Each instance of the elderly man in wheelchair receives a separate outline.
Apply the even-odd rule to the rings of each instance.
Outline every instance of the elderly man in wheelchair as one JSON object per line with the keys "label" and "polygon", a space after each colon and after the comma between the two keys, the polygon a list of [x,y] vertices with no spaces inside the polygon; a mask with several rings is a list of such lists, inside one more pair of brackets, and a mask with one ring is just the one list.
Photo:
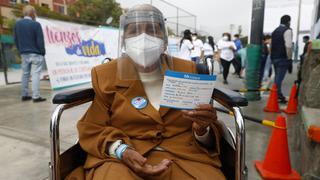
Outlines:
{"label": "elderly man in wheelchair", "polygon": [[[51,128],[51,161],[50,166],[52,179],[85,180],[121,179],[125,180],[144,179],[163,180],[168,179],[196,179],[203,180],[244,179],[244,133],[243,120],[238,106],[247,105],[246,100],[236,93],[229,90],[214,90],[213,98],[234,112],[237,126],[237,139],[232,138],[223,124],[218,121],[215,109],[212,104],[200,104],[195,109],[186,111],[160,107],[159,103],[164,71],[168,69],[175,71],[194,73],[201,70],[192,62],[171,57],[165,54],[168,38],[162,13],[152,5],[140,5],[132,8],[125,14],[121,16],[120,22],[121,52],[125,52],[119,59],[92,68],[92,89],[56,95],[53,102],[60,105],[52,117]],[[79,143],[60,156],[59,149],[59,119],[63,110],[92,100],[92,104],[77,125],[79,136]]]}

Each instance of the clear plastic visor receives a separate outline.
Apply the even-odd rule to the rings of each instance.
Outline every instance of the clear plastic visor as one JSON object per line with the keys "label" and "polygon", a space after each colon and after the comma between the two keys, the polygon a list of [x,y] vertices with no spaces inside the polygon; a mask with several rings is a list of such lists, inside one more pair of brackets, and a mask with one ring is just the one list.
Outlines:
{"label": "clear plastic visor", "polygon": [[139,79],[144,80],[141,78],[151,77],[151,79],[163,79],[163,73],[165,69],[172,69],[172,64],[171,57],[166,55],[167,44],[168,40],[167,33],[162,15],[151,12],[136,12],[134,13],[130,13],[122,16],[120,20],[120,45],[119,49],[121,55],[118,60],[118,72],[120,79],[127,80],[135,80]]}
{"label": "clear plastic visor", "polygon": [[143,22],[139,22],[141,23],[132,23],[127,25],[124,32],[124,39],[130,38],[138,36],[143,33],[164,40],[165,36],[165,32],[162,30],[164,30],[159,23]]}

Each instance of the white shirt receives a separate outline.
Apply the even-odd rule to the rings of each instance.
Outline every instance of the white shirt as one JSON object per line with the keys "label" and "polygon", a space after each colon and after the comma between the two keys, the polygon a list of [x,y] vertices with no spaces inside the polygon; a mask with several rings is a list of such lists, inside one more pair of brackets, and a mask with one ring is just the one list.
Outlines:
{"label": "white shirt", "polygon": [[226,41],[221,39],[221,40],[218,41],[217,45],[219,50],[221,50],[221,52],[220,57],[225,60],[228,61],[232,61],[234,58],[234,51],[229,48],[231,45],[235,50],[236,48],[236,46],[234,42],[232,41]]}
{"label": "white shirt", "polygon": [[160,69],[155,70],[155,71],[147,73],[143,73],[139,72],[140,80],[141,80],[145,91],[151,105],[157,110],[159,110],[160,106],[160,101],[162,86],[163,82],[163,78],[161,74]]}
{"label": "white shirt", "polygon": [[211,45],[209,43],[205,43],[203,47],[204,55],[205,56],[213,55],[215,50],[216,49],[213,49]]}
{"label": "white shirt", "polygon": [[283,36],[284,36],[285,45],[287,52],[288,59],[292,59],[292,46],[293,40],[292,42],[293,36],[293,34],[291,29],[289,29],[285,31]]}
{"label": "white shirt", "polygon": [[196,39],[196,40],[192,42],[194,47],[194,48],[191,52],[191,57],[199,57],[201,56],[201,52],[203,49],[203,43],[200,39]]}
{"label": "white shirt", "polygon": [[194,46],[193,45],[190,40],[186,39],[184,39],[181,45],[180,49],[180,53],[179,57],[182,59],[189,60],[191,60],[191,51]]}

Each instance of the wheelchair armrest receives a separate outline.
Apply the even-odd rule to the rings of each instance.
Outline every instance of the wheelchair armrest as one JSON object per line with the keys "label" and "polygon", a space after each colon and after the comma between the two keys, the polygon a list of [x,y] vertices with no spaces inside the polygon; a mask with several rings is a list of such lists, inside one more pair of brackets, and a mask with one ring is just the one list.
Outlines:
{"label": "wheelchair armrest", "polygon": [[228,89],[222,88],[215,88],[213,92],[213,96],[212,98],[217,101],[221,104],[230,108],[237,106],[239,107],[243,106],[247,106],[248,104],[248,102],[246,98],[244,97],[239,93]]}
{"label": "wheelchair armrest", "polygon": [[92,88],[86,89],[71,91],[63,93],[59,93],[54,96],[53,101],[52,99],[53,104],[66,104],[71,103],[82,100],[87,99],[93,99],[95,94],[94,90]]}

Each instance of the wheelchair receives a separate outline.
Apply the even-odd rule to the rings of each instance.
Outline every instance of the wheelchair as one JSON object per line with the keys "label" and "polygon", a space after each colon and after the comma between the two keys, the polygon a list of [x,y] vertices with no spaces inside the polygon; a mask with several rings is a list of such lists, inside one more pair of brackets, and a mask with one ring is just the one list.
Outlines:
{"label": "wheelchair", "polygon": [[[213,91],[212,99],[222,105],[230,111],[233,112],[236,128],[236,133],[235,137],[229,127],[228,129],[221,121],[222,129],[221,152],[220,158],[222,165],[222,171],[228,180],[242,180],[246,179],[247,173],[245,165],[245,128],[244,119],[240,107],[247,106],[249,102],[240,94],[231,90],[220,88]],[[50,180],[60,180],[65,178],[73,170],[84,163],[86,159],[86,154],[80,147],[79,143],[77,143],[60,155],[60,143],[59,130],[60,118],[65,109],[66,110],[82,104],[87,103],[93,100],[95,94],[92,88],[88,88],[90,89],[78,90],[64,93],[56,94],[53,99],[53,104],[58,104],[51,117],[50,126],[50,134],[51,158],[49,163],[50,175]]]}

